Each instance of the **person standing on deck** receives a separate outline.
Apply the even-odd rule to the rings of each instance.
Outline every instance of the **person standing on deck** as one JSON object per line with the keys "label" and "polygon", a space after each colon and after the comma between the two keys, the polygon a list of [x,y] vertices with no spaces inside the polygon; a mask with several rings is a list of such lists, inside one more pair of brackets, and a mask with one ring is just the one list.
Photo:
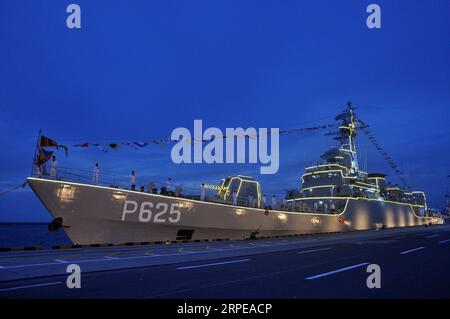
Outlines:
{"label": "person standing on deck", "polygon": [[334,202],[332,202],[330,206],[330,212],[334,214],[335,212],[336,214],[336,208]]}
{"label": "person standing on deck", "polygon": [[264,194],[262,198],[262,208],[266,208],[267,207],[266,202],[266,195]]}
{"label": "person standing on deck", "polygon": [[272,209],[276,209],[277,202],[276,197],[277,196],[273,195],[272,200]]}
{"label": "person standing on deck", "polygon": [[131,171],[130,180],[130,188],[131,190],[135,190],[136,188],[136,175],[134,170]]}
{"label": "person standing on deck", "polygon": [[287,201],[287,197],[285,197],[282,202],[282,209],[285,209],[286,207]]}
{"label": "person standing on deck", "polygon": [[202,201],[204,201],[206,196],[206,191],[205,184],[203,183],[201,184],[200,199]]}
{"label": "person standing on deck", "polygon": [[253,207],[254,197],[253,199],[253,195],[251,192],[248,197],[248,207]]}
{"label": "person standing on deck", "polygon": [[170,192],[171,194],[173,189],[172,186],[172,181],[170,177],[169,177],[166,183],[166,192],[170,194]]}
{"label": "person standing on deck", "polygon": [[50,173],[51,178],[56,178],[56,175],[58,163],[56,159],[56,156],[53,156],[52,159]]}
{"label": "person standing on deck", "polygon": [[94,184],[98,184],[99,180],[99,166],[98,161],[95,165],[94,170],[93,168],[93,173],[92,180]]}
{"label": "person standing on deck", "polygon": [[232,196],[232,202],[234,206],[237,206],[237,192],[235,191],[233,191]]}

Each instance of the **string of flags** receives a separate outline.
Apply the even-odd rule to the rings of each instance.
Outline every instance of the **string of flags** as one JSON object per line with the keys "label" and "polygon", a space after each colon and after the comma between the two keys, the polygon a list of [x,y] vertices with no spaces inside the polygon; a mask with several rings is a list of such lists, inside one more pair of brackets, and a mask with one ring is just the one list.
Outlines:
{"label": "string of flags", "polygon": [[[168,144],[181,142],[170,138],[160,138],[158,139],[153,139],[146,141],[119,141],[107,143],[85,142],[75,144],[71,146],[79,149],[96,148],[104,152],[112,150],[118,151],[122,146],[125,146],[135,150],[139,150],[152,145],[159,145],[163,146]],[[51,159],[54,154],[54,149],[58,150],[63,149],[67,157],[68,154],[68,146],[60,144],[53,139],[40,134],[38,142],[38,152],[36,156],[35,162],[39,169],[47,162]],[[277,131],[279,135],[297,134],[299,133],[315,131],[324,129],[336,127],[338,124],[330,124],[326,125],[321,125],[310,127],[281,130]],[[195,142],[208,143],[215,139],[205,140],[198,140],[194,138],[185,141],[191,144]],[[253,136],[244,135],[237,137],[259,138],[262,134],[257,133]],[[227,135],[220,137],[223,139],[232,138],[236,135],[230,136],[225,136]],[[275,132],[269,131],[264,134],[271,135],[275,134]]]}
{"label": "string of flags", "polygon": [[411,189],[410,185],[409,184],[404,177],[398,166],[394,161],[392,158],[384,149],[369,130],[368,129],[368,125],[365,124],[362,120],[358,120],[363,126],[361,129],[363,132],[372,143],[386,161],[392,169],[395,172],[402,183],[407,189]]}
{"label": "string of flags", "polygon": [[170,144],[168,143],[175,142],[168,139],[158,139],[156,140],[152,140],[148,142],[138,141],[129,141],[110,143],[91,143],[87,142],[79,144],[74,144],[73,147],[80,148],[89,148],[94,147],[99,149],[104,152],[108,152],[110,150],[118,150],[122,146],[126,146],[135,150],[139,150],[152,144],[161,145]]}
{"label": "string of flags", "polygon": [[[72,145],[73,147],[85,149],[90,148],[95,148],[99,149],[104,152],[108,152],[110,150],[118,150],[121,146],[125,146],[135,150],[139,150],[145,147],[152,145],[158,145],[162,146],[170,144],[180,142],[177,140],[173,140],[170,138],[161,138],[157,139],[153,139],[148,141],[125,141],[110,143],[99,143],[85,142]],[[279,130],[279,135],[294,134],[319,130],[338,126],[335,124],[329,124],[327,125],[321,125],[312,127],[302,128],[298,128],[283,130]],[[191,143],[197,142],[208,143],[214,140],[213,139],[207,140],[200,140],[193,138],[189,139],[191,140],[186,140],[187,143]],[[256,134],[253,136],[246,136],[250,138],[256,138],[260,137],[260,134]],[[221,138],[225,139],[230,138],[230,136],[224,136]],[[266,133],[269,135],[274,133],[270,132]]]}
{"label": "string of flags", "polygon": [[334,124],[323,125],[305,128],[300,128],[284,130],[280,130],[279,133],[282,134],[293,134],[305,132],[313,131],[322,129],[331,128],[338,126],[338,124],[332,123]]}

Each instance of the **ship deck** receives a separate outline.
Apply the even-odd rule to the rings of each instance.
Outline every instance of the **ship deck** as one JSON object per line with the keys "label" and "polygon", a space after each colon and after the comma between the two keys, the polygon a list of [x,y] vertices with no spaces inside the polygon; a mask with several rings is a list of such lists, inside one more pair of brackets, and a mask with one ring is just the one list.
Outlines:
{"label": "ship deck", "polygon": [[[238,241],[202,242],[196,243],[86,248],[14,252],[0,253],[0,298],[234,298],[408,298],[449,298],[450,267],[450,225],[364,231],[348,233]],[[366,266],[372,263],[380,265],[382,273],[382,289],[368,289],[366,285]],[[69,264],[79,264],[82,273],[80,289],[68,289],[66,285],[67,274],[66,269]]]}

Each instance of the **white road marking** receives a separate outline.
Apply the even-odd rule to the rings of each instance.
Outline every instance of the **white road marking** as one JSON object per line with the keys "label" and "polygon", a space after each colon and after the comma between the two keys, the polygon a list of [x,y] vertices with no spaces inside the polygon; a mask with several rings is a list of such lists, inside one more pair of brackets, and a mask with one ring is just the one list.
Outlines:
{"label": "white road marking", "polygon": [[400,236],[392,238],[394,240],[406,238],[406,236]]}
{"label": "white road marking", "polygon": [[0,289],[0,292],[10,291],[14,290],[25,289],[37,287],[40,287],[54,285],[60,284],[63,282],[48,282],[50,283],[38,284],[34,285],[20,286],[8,288]]}
{"label": "white road marking", "polygon": [[439,236],[439,234],[434,234],[436,235],[431,235],[425,237],[427,238],[434,238]]}
{"label": "white road marking", "polygon": [[308,253],[321,251],[333,249],[333,247],[326,247],[328,248],[314,249],[310,250],[302,251],[297,252],[297,254],[303,254]]}
{"label": "white road marking", "polygon": [[[199,254],[210,253],[209,249],[204,251],[190,252],[173,253],[165,254],[148,254],[140,256],[124,257],[120,258],[119,260],[141,259],[159,257],[177,256],[191,254]],[[40,266],[58,265],[64,262],[61,259],[57,262],[42,263],[34,264],[29,264],[9,266],[6,266],[2,269],[9,269]],[[72,260],[69,262],[74,263],[97,262],[113,261],[110,259],[100,258],[102,259],[94,259],[76,260]],[[237,248],[234,248],[234,250],[249,249],[253,249],[256,247],[241,247]],[[232,251],[232,249],[224,249],[224,251]],[[69,261],[65,261],[67,264]]]}
{"label": "white road marking", "polygon": [[304,278],[307,280],[312,280],[327,276],[353,269],[361,267],[370,264],[367,262],[363,262],[365,263],[362,263],[346,267],[335,270],[320,274]]}
{"label": "white road marking", "polygon": [[53,260],[59,263],[68,263],[68,261],[60,259],[55,259]]}
{"label": "white road marking", "polygon": [[111,256],[105,256],[104,258],[106,259],[117,260],[122,259],[120,258],[119,258]]}
{"label": "white road marking", "polygon": [[197,268],[214,266],[228,264],[246,262],[252,260],[250,259],[240,259],[242,260],[237,260],[231,261],[221,262],[205,264],[189,266],[175,268],[178,270],[190,269]]}
{"label": "white road marking", "polygon": [[[7,266],[2,266],[1,270],[20,268],[42,266],[59,265],[63,262],[52,262],[31,264],[27,264]],[[200,254],[209,253],[213,250],[222,250],[227,251],[238,250],[253,249],[257,248],[256,246],[238,247],[235,246],[233,249],[227,248],[213,248],[202,251],[195,252],[191,252],[191,254]],[[161,257],[170,256],[183,255],[187,253],[177,253],[175,254],[145,254],[141,256],[131,257],[126,257],[120,258],[120,260],[135,259],[146,258]],[[104,258],[100,259],[71,260],[70,262],[76,263],[91,262],[103,262],[107,261],[111,262],[113,259],[107,259]],[[275,243],[272,241],[263,241],[264,244],[271,244],[267,246],[275,247],[289,245],[292,243]],[[77,254],[82,253],[82,251],[78,251]],[[11,254],[4,257],[11,257]],[[126,249],[121,249],[117,251],[125,250]],[[259,243],[256,245],[264,245]],[[443,241],[441,244],[448,241]],[[100,250],[95,250],[96,253]],[[309,241],[315,241],[314,239]],[[67,264],[70,261],[66,261]]]}
{"label": "white road marking", "polygon": [[440,240],[439,244],[442,244],[450,241],[450,239],[445,240],[441,241]]}
{"label": "white road marking", "polygon": [[424,249],[426,247],[421,246],[421,247],[416,248],[401,252],[400,254],[402,255],[410,253],[416,251]]}
{"label": "white road marking", "polygon": [[3,269],[11,269],[18,268],[29,267],[42,266],[55,265],[59,265],[62,263],[58,262],[48,262],[50,263],[46,263],[30,264],[21,265],[7,266],[3,267]]}
{"label": "white road marking", "polygon": [[[177,256],[189,254],[201,254],[210,253],[212,249],[218,250],[222,248],[213,248],[203,251],[189,252],[162,254],[146,254],[141,256],[125,257],[120,258],[120,260],[138,259],[158,257]],[[2,269],[12,269],[19,268],[40,266],[57,265],[62,263],[61,260],[58,262],[54,262],[33,264],[29,264],[9,266],[6,266]],[[100,259],[71,260],[70,262],[73,263],[94,262],[98,262],[113,261],[111,259],[100,258]],[[232,249],[228,248],[224,248],[223,251],[243,250],[250,249],[254,249],[258,247],[253,246],[241,247],[234,246]],[[269,246],[271,247],[284,246],[289,244],[282,243],[280,244],[275,244]],[[67,264],[70,261],[66,261]]]}

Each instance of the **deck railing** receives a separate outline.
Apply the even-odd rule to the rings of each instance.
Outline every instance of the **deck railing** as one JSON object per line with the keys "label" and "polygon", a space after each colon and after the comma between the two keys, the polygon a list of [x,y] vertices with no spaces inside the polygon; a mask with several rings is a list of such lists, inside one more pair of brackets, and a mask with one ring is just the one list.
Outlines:
{"label": "deck railing", "polygon": [[[100,170],[98,182],[93,181],[93,171],[81,169],[64,167],[58,167],[54,177],[49,170],[42,169],[40,173],[34,170],[32,176],[47,179],[95,185],[125,189],[130,189],[130,176],[106,172]],[[152,181],[148,178],[138,176],[135,190],[140,191],[200,200],[200,183],[198,188],[191,187],[175,183],[172,184],[172,192],[163,192],[167,182],[156,181]],[[317,213],[333,213],[328,210],[324,210],[320,207],[315,208],[313,203],[307,205],[307,207],[285,207],[278,203],[276,207],[272,207],[268,206],[269,209],[278,210],[282,210],[294,212]],[[206,201],[224,204],[228,205],[232,205],[231,200],[223,200],[217,196],[217,191],[206,188]],[[256,208],[255,204],[249,205],[248,199],[244,198],[238,198],[236,206],[243,207],[251,207]],[[337,207],[336,211],[338,213],[342,210]],[[142,180],[146,180],[146,183],[142,183]],[[269,201],[268,205],[272,205]]]}

